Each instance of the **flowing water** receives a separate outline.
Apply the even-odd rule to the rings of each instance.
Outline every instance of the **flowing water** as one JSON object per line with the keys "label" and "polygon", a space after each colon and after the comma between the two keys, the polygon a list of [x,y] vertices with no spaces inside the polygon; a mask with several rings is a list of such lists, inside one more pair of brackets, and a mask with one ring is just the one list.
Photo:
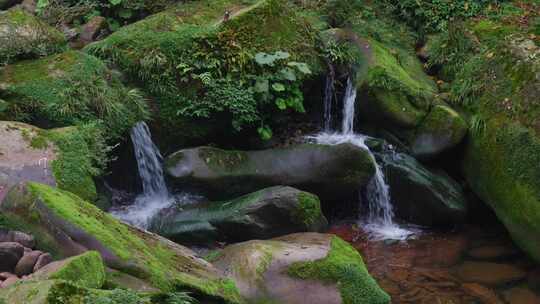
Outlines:
{"label": "flowing water", "polygon": [[170,206],[174,203],[174,199],[170,194],[167,188],[163,172],[162,163],[163,159],[157,147],[152,140],[148,126],[144,122],[140,122],[135,125],[131,131],[131,137],[134,149],[143,190],[141,194],[137,196],[134,203],[126,208],[111,211],[114,216],[126,222],[138,227],[146,229],[150,223],[151,219],[161,210]]}
{"label": "flowing water", "polygon": [[335,72],[333,66],[329,64],[329,72],[327,76],[326,81],[324,96],[324,131],[330,131],[332,127],[332,111],[334,99],[334,95],[335,89],[334,90],[335,76]]}
{"label": "flowing water", "polygon": [[[375,175],[369,183],[367,187],[368,213],[367,217],[361,220],[362,226],[370,235],[373,239],[382,240],[388,239],[397,240],[404,240],[412,236],[415,231],[403,228],[394,222],[394,217],[389,190],[389,186],[386,183],[383,171],[371,153],[371,155],[376,165],[376,170]],[[349,77],[343,100],[343,107],[342,130],[340,133],[331,133],[327,131],[312,137],[319,144],[335,145],[345,143],[350,143],[354,145],[370,151],[365,142],[369,137],[365,135],[354,133],[355,105],[357,94],[353,79]],[[324,92],[327,94],[333,94],[333,92]],[[327,100],[327,96],[325,96],[325,104]],[[325,116],[325,127],[326,125],[326,114]],[[330,87],[327,83],[326,88]],[[327,125],[331,125],[330,121]]]}

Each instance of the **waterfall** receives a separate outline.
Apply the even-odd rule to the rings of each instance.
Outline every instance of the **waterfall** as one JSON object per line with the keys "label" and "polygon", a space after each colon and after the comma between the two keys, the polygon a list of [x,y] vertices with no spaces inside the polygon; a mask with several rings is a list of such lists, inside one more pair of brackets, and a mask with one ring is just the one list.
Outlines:
{"label": "waterfall", "polygon": [[[349,77],[343,99],[343,108],[342,129],[342,133],[334,133],[324,132],[312,137],[319,144],[335,145],[345,143],[349,143],[367,150],[373,159],[375,164],[375,175],[369,183],[367,187],[368,215],[361,223],[365,231],[369,234],[371,238],[378,240],[384,240],[388,239],[399,240],[407,239],[413,232],[399,227],[393,220],[394,216],[390,195],[389,188],[385,180],[384,174],[380,166],[376,161],[368,146],[364,143],[369,136],[354,133],[355,105],[357,94],[353,78]],[[331,125],[330,121],[327,125]]]}
{"label": "waterfall", "polygon": [[159,211],[172,205],[174,201],[167,188],[164,177],[162,163],[163,159],[157,147],[152,140],[149,129],[145,122],[138,122],[132,129],[130,133],[135,153],[139,173],[142,185],[143,192],[136,197],[134,204],[122,209],[114,210],[111,213],[116,217],[124,221],[140,228],[147,229],[150,221]]}
{"label": "waterfall", "polygon": [[324,95],[324,102],[323,100],[324,106],[324,127],[323,125],[325,131],[329,131],[332,127],[332,107],[334,99],[334,93],[335,73],[333,65],[329,64],[329,72],[327,76],[326,81]]}

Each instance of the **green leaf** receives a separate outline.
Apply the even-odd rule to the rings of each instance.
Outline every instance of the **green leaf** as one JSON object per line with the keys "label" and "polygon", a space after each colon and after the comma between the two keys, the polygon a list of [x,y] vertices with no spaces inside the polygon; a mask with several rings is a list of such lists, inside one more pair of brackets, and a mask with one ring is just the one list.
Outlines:
{"label": "green leaf", "polygon": [[287,67],[280,70],[280,72],[281,76],[285,79],[291,81],[295,81],[297,80],[296,75],[293,69]]}
{"label": "green leaf", "polygon": [[281,110],[285,110],[287,107],[287,101],[285,99],[281,98],[277,98],[275,102],[276,106]]}
{"label": "green leaf", "polygon": [[289,66],[297,68],[300,72],[307,75],[312,73],[309,67],[306,63],[298,62],[289,62],[288,64]]}
{"label": "green leaf", "polygon": [[123,1],[121,0],[109,0],[109,3],[113,5],[114,6],[115,6],[121,3]]}
{"label": "green leaf", "polygon": [[257,130],[262,140],[268,140],[272,138],[273,134],[271,128],[266,125],[259,127]]}
{"label": "green leaf", "polygon": [[269,83],[268,79],[261,78],[263,79],[257,79],[254,89],[256,93],[265,93],[269,92]]}
{"label": "green leaf", "polygon": [[282,59],[286,59],[290,57],[290,54],[288,52],[278,51],[276,52],[275,52],[273,56],[278,60]]}
{"label": "green leaf", "polygon": [[255,61],[260,65],[266,65],[273,66],[276,59],[277,58],[273,55],[268,54],[266,53],[260,52],[255,55]]}
{"label": "green leaf", "polygon": [[124,8],[120,9],[118,14],[119,16],[120,17],[124,19],[129,19],[133,17],[133,11],[130,9],[129,9]]}
{"label": "green leaf", "polygon": [[277,92],[281,92],[285,91],[286,87],[283,84],[279,83],[273,83],[272,85],[272,89],[276,91]]}

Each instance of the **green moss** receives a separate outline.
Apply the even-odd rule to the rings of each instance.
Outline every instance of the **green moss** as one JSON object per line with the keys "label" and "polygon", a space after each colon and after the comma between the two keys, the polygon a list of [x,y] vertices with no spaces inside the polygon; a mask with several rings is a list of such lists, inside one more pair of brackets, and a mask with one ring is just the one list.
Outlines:
{"label": "green moss", "polygon": [[62,33],[51,27],[34,16],[28,13],[23,8],[13,8],[0,15],[0,27],[2,27],[0,34],[0,65],[8,63],[17,59],[36,58],[56,53],[66,49],[66,41]]}
{"label": "green moss", "polygon": [[89,290],[80,287],[68,282],[60,280],[52,280],[34,281],[30,280],[28,281],[20,282],[0,291],[0,302],[3,300],[10,304],[79,304],[84,303],[85,297],[89,294]]}
{"label": "green moss", "polygon": [[116,139],[130,128],[136,122],[145,118],[147,114],[145,101],[137,90],[127,88],[120,81],[118,75],[108,69],[104,63],[96,58],[77,51],[69,51],[61,54],[55,55],[32,61],[24,61],[4,67],[3,72],[0,76],[0,83],[3,88],[2,96],[9,104],[6,115],[10,115],[12,119],[39,123],[40,126],[53,127],[61,127],[101,120],[107,129],[107,138]]}
{"label": "green moss", "polygon": [[194,289],[208,295],[217,297],[221,296],[231,303],[237,303],[241,302],[239,295],[234,290],[234,283],[214,277],[198,264],[192,262],[191,258],[179,254],[161,244],[157,239],[128,226],[123,224],[108,214],[104,213],[94,206],[86,202],[73,194],[36,183],[29,183],[28,186],[34,196],[39,198],[58,216],[96,238],[102,244],[122,260],[137,266],[141,272],[136,272],[131,268],[122,270],[140,278],[147,279],[155,286],[165,290],[171,290],[180,287]]}
{"label": "green moss", "polygon": [[304,192],[300,192],[298,195],[298,208],[296,216],[308,227],[314,224],[320,218],[322,213],[319,198],[315,195],[310,193]]}
{"label": "green moss", "polygon": [[247,160],[247,154],[242,151],[234,151],[217,149],[209,147],[203,147],[199,149],[199,157],[205,161],[208,167],[217,172],[229,172],[236,169],[241,168],[243,164],[245,164]]}
{"label": "green moss", "polygon": [[379,287],[375,281],[369,274],[365,266],[359,253],[347,243],[337,237],[333,237],[331,243],[331,248],[328,256],[320,260],[309,262],[301,262],[292,264],[288,270],[289,275],[296,278],[318,280],[328,284],[337,284],[344,304],[377,304],[390,303],[390,297]]}
{"label": "green moss", "polygon": [[105,281],[105,268],[100,254],[95,251],[90,251],[83,254],[69,258],[63,261],[57,262],[62,264],[60,268],[49,271],[36,273],[33,277],[33,279],[42,280],[57,279],[67,281],[81,287],[88,288],[101,288]]}

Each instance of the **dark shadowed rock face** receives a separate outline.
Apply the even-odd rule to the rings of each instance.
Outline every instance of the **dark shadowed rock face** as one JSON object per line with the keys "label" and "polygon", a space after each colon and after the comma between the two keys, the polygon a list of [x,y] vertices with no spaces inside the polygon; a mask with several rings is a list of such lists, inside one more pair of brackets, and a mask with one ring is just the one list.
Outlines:
{"label": "dark shadowed rock face", "polygon": [[335,146],[315,145],[306,144],[289,148],[273,149],[258,151],[229,151],[208,147],[202,147],[178,151],[166,158],[166,171],[176,185],[184,187],[196,187],[202,189],[210,199],[226,199],[256,191],[262,188],[279,185],[292,186],[302,190],[312,192],[323,199],[327,198],[334,199],[349,195],[368,183],[374,173],[374,162],[368,151],[349,144],[344,144]]}
{"label": "dark shadowed rock face", "polygon": [[13,242],[4,242],[0,244],[0,272],[8,272],[12,271],[15,267],[18,261],[20,260],[24,253],[24,248],[21,244]]}
{"label": "dark shadowed rock face", "polygon": [[460,185],[447,175],[443,173],[433,173],[413,158],[405,154],[397,153],[396,154],[390,153],[382,156],[387,181],[390,187],[392,201],[395,207],[396,214],[410,222],[422,225],[432,226],[451,225],[458,223],[462,223],[465,219],[467,214],[467,204]]}
{"label": "dark shadowed rock face", "polygon": [[296,232],[319,232],[325,229],[327,225],[327,221],[321,211],[320,202],[318,196],[289,187],[277,186],[258,191],[232,200],[215,202],[200,203],[170,210],[155,220],[153,227],[160,234],[178,241],[194,243],[219,240],[230,241],[244,241],[252,239],[266,239]]}

